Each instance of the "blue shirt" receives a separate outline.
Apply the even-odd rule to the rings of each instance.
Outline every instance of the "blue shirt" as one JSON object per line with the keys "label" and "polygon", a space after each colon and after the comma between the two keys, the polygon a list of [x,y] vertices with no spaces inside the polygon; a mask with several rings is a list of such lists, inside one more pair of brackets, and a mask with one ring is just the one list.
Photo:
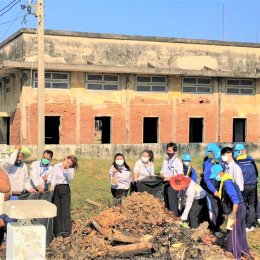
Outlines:
{"label": "blue shirt", "polygon": [[208,191],[212,192],[214,194],[217,190],[219,184],[218,183],[215,179],[209,179],[209,178],[211,174],[211,168],[214,164],[215,166],[214,160],[212,158],[208,158],[203,164],[204,169],[203,176],[205,183],[207,187]]}
{"label": "blue shirt", "polygon": [[257,183],[258,175],[258,171],[255,162],[253,158],[249,156],[247,156],[246,159],[242,159],[236,160],[235,161],[240,167],[242,171],[244,180],[244,185],[253,185]]}
{"label": "blue shirt", "polygon": [[192,167],[190,167],[190,172],[188,174],[188,169],[189,167],[184,165],[183,164],[184,175],[186,176],[188,175],[196,184],[197,182],[197,175],[195,169]]}
{"label": "blue shirt", "polygon": [[232,204],[240,204],[244,202],[244,200],[241,192],[237,184],[232,180],[226,180],[224,183],[223,188],[225,189],[224,193],[226,193],[230,200],[231,200]]}

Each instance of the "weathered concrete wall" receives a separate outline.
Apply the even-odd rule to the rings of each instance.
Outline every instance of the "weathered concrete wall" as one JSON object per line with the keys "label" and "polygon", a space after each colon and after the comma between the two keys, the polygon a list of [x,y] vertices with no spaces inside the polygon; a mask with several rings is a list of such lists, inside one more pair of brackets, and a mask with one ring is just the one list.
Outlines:
{"label": "weathered concrete wall", "polygon": [[[260,45],[254,44],[232,44],[216,42],[184,40],[157,38],[96,35],[59,32],[47,32],[45,44],[46,61],[53,63],[58,71],[60,64],[92,64],[97,65],[104,69],[103,74],[111,66],[118,68],[124,67],[126,72],[120,75],[120,91],[90,91],[85,88],[86,71],[74,71],[70,73],[70,89],[46,89],[45,100],[46,107],[45,112],[47,116],[61,116],[60,144],[94,144],[94,119],[98,116],[110,116],[112,120],[112,134],[111,143],[116,144],[139,144],[143,142],[143,117],[159,117],[159,143],[165,143],[171,140],[181,143],[189,143],[189,117],[204,117],[204,142],[232,142],[233,118],[247,118],[247,124],[246,141],[260,143],[260,79],[255,79],[256,95],[225,95],[226,78],[217,78],[218,72],[224,71],[240,78],[247,77],[260,78]],[[1,93],[1,110],[11,114],[11,143],[37,144],[37,89],[32,88],[31,69],[25,70],[13,70],[11,74],[11,90],[9,94]],[[213,85],[212,94],[203,95],[182,93],[181,75],[166,74],[168,81],[168,91],[164,93],[147,93],[135,91],[135,80],[136,74],[131,72],[134,67],[141,70],[150,66],[155,67],[155,72],[161,73],[161,69],[192,71],[201,76],[206,71],[211,73]],[[36,63],[36,44],[34,31],[28,31],[14,38],[0,47],[0,62],[6,59],[32,62]]]}
{"label": "weathered concrete wall", "polygon": [[[91,145],[46,145],[44,149],[51,149],[54,153],[54,158],[58,160],[62,160],[65,156],[73,154],[74,155],[81,159],[88,158],[110,158],[112,159],[115,154],[119,152],[123,153],[127,157],[134,157],[138,158],[142,153],[143,149],[149,149],[153,150],[155,157],[165,156],[166,144],[134,144],[128,145],[95,144]],[[206,144],[178,144],[179,154],[189,153],[193,156],[200,156],[204,157],[204,155]],[[248,152],[252,157],[256,159],[260,159],[260,143],[256,144],[248,143],[246,146]],[[4,145],[0,145],[0,157],[4,158],[4,155],[8,150],[10,146]],[[37,146],[29,146],[32,151],[32,156],[28,159],[36,159],[37,151]],[[233,144],[229,143],[221,143],[221,147],[229,146],[233,148]]]}

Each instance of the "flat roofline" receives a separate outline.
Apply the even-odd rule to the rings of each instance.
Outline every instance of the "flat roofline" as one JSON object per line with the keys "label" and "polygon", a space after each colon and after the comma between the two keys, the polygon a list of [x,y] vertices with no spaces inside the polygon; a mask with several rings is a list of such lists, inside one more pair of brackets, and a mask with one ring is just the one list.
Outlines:
{"label": "flat roofline", "polygon": [[[256,79],[260,78],[260,74],[255,72],[250,73],[246,72],[237,74],[236,72],[232,71],[220,71],[204,69],[205,70],[188,70],[182,69],[160,68],[136,67],[113,66],[101,65],[68,64],[64,63],[50,63],[46,62],[45,65],[45,71],[58,71],[71,72],[75,71],[79,72],[98,73],[115,73],[132,74],[155,75],[166,75],[173,76],[171,75],[190,76],[217,77],[232,78],[251,78]],[[0,77],[2,73],[6,75],[21,69],[37,70],[37,62],[30,62],[16,61],[4,60],[2,66],[0,66]]]}
{"label": "flat roofline", "polygon": [[[207,45],[230,46],[243,47],[260,48],[260,43],[238,42],[221,41],[215,40],[192,39],[180,38],[169,37],[147,36],[130,35],[118,34],[96,33],[82,32],[71,31],[55,30],[51,30],[45,29],[45,35],[61,36],[78,37],[92,38],[105,39],[131,40],[140,41],[161,42],[174,43],[197,44]],[[31,34],[35,34],[37,29],[27,28],[22,28],[6,39],[0,44],[0,48],[7,44],[24,33]]]}

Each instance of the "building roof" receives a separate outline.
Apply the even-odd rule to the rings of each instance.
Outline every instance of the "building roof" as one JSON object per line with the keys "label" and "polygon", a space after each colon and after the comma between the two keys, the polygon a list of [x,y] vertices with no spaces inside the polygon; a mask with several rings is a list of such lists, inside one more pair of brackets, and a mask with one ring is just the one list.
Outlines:
{"label": "building roof", "polygon": [[[162,42],[175,43],[198,44],[210,45],[231,46],[245,47],[260,48],[260,43],[238,42],[221,41],[215,40],[192,39],[180,38],[169,37],[147,36],[138,36],[134,35],[114,34],[98,33],[78,32],[73,31],[53,30],[49,30],[45,29],[45,35],[63,36],[92,38],[107,39],[130,40],[141,41]],[[7,44],[24,33],[31,34],[35,34],[37,29],[26,28],[22,28],[6,39],[0,44],[0,48]]]}

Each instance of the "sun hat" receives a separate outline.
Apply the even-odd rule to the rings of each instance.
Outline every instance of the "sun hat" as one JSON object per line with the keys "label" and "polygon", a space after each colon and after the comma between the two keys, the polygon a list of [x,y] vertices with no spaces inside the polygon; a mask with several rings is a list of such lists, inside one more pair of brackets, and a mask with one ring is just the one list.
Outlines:
{"label": "sun hat", "polygon": [[184,174],[179,174],[175,176],[173,176],[170,180],[170,184],[173,189],[179,191],[184,189],[188,187],[191,181],[191,178],[188,177],[183,175]]}

